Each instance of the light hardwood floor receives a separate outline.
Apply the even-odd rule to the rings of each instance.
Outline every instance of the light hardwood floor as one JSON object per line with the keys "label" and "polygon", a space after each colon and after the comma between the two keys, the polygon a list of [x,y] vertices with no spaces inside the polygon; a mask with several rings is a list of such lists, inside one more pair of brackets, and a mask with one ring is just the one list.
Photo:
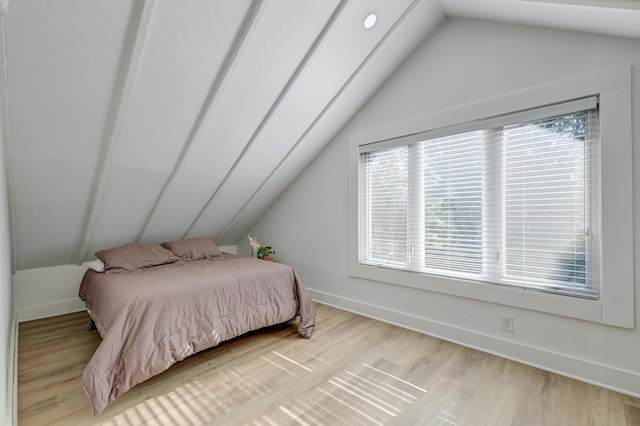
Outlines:
{"label": "light hardwood floor", "polygon": [[80,378],[83,368],[100,342],[97,332],[87,332],[88,315],[84,312],[22,323],[19,329],[18,419],[20,425],[237,425],[609,425],[640,425],[640,400],[454,344],[323,305],[318,305],[317,325],[313,339],[307,340],[297,336],[295,323],[246,336],[195,355],[171,367],[168,371],[137,386],[111,404],[98,416],[92,417],[88,400],[81,387]]}

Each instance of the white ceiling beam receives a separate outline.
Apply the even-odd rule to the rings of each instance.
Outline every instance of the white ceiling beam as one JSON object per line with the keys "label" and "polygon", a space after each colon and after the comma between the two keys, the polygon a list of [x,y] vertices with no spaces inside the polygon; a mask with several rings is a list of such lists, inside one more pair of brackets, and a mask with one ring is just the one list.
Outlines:
{"label": "white ceiling beam", "polygon": [[593,1],[586,4],[580,4],[573,2],[506,0],[439,0],[440,6],[448,16],[461,18],[485,20],[490,21],[576,31],[623,37],[640,38],[640,11],[632,6],[638,3],[602,1]]}
{"label": "white ceiling beam", "polygon": [[190,132],[177,161],[169,177],[163,186],[157,198],[148,215],[136,240],[141,241],[146,238],[151,226],[157,217],[180,173],[185,166],[190,154],[195,146],[195,142],[199,140],[206,124],[218,105],[219,99],[219,94],[223,93],[226,86],[229,82],[232,75],[256,28],[265,8],[263,0],[252,2],[239,31],[225,58],[220,71],[216,77]]}
{"label": "white ceiling beam", "polygon": [[279,94],[267,113],[262,120],[225,176],[191,224],[184,233],[182,238],[185,238],[190,231],[213,202],[216,196],[227,181],[258,139],[264,129],[271,120],[298,80],[303,74],[328,36],[337,21],[347,5],[348,0],[342,0],[338,5],[321,31],[288,81]]}
{"label": "white ceiling beam", "polygon": [[93,235],[98,214],[104,199],[118,142],[138,70],[150,24],[155,0],[144,0],[142,6],[134,7],[129,33],[135,32],[135,38],[129,44],[129,48],[119,70],[114,93],[109,110],[104,129],[100,155],[90,194],[82,235],[82,241],[77,254],[77,264],[83,263],[87,255],[88,248]]}
{"label": "white ceiling beam", "polygon": [[338,100],[390,37],[418,5],[421,0],[414,0],[384,35],[367,56],[346,81],[312,122],[280,161],[247,200],[232,219],[214,239],[216,241],[222,239],[226,233],[242,215],[252,201],[268,183],[281,167],[285,164],[287,160],[300,145]]}

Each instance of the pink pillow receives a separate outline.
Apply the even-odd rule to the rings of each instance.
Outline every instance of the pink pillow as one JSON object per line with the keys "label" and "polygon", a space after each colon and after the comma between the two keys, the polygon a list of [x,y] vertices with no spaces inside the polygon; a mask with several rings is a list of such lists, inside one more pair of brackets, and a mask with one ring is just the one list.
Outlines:
{"label": "pink pillow", "polygon": [[104,262],[105,271],[115,269],[122,269],[131,271],[146,267],[155,266],[174,262],[180,260],[170,251],[158,244],[129,243],[118,247],[102,250],[95,253],[98,258]]}
{"label": "pink pillow", "polygon": [[214,242],[210,239],[206,237],[196,237],[194,238],[164,242],[160,245],[170,250],[178,257],[184,260],[191,260],[208,259],[222,255],[222,253]]}

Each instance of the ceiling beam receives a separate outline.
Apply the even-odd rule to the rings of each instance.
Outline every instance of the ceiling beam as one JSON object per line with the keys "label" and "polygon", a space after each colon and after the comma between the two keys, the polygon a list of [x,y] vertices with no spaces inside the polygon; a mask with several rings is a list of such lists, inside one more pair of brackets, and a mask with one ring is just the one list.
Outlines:
{"label": "ceiling beam", "polygon": [[277,111],[282,103],[298,80],[303,74],[307,68],[339,18],[348,3],[348,0],[342,0],[338,5],[325,25],[286,84],[283,88],[265,116],[262,120],[225,176],[191,224],[184,233],[182,238],[185,238],[190,231],[202,216],[212,203],[218,193],[250,150],[260,135]]}
{"label": "ceiling beam", "polygon": [[215,110],[219,101],[219,94],[223,93],[226,86],[229,82],[234,70],[237,66],[238,62],[246,48],[265,8],[263,0],[253,1],[246,15],[239,31],[225,58],[220,71],[217,75],[185,143],[177,161],[169,177],[163,186],[146,219],[136,241],[141,241],[146,238],[150,228],[157,217],[181,171],[185,166],[187,160],[194,147],[196,142],[200,137],[209,118]]}
{"label": "ceiling beam", "polygon": [[640,11],[636,2],[609,0],[602,0],[580,1],[576,0],[556,1],[539,0],[535,1],[509,0],[438,0],[439,4],[446,15],[454,17],[533,26],[563,30],[568,30],[622,37],[640,38]]}
{"label": "ceiling beam", "polygon": [[81,244],[77,254],[77,263],[82,264],[86,258],[89,245],[94,233],[97,216],[104,199],[114,157],[126,113],[142,55],[143,49],[150,24],[155,0],[144,0],[144,3],[133,10],[129,34],[135,31],[135,38],[129,43],[129,48],[119,70],[114,93],[105,125],[100,155],[91,190],[83,227]]}
{"label": "ceiling beam", "polygon": [[214,239],[216,241],[224,237],[224,235],[235,223],[241,216],[253,200],[269,182],[272,178],[315,127],[323,118],[375,55],[394,32],[398,28],[417,6],[421,0],[414,0],[374,47],[364,60],[351,75],[303,133],[295,143],[256,190],[252,194],[225,227]]}

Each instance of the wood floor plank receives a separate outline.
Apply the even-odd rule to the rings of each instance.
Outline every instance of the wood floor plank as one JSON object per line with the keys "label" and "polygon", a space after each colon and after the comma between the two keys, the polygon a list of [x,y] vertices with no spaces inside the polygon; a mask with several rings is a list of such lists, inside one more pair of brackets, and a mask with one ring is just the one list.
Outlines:
{"label": "wood floor plank", "polygon": [[79,382],[84,367],[101,341],[96,332],[87,331],[88,315],[83,312],[22,323],[19,330],[18,383],[18,417],[20,425],[208,425],[212,424],[287,425],[510,425],[592,424],[640,425],[640,399],[621,394],[327,306],[317,304],[318,324],[311,340],[298,337],[296,322],[243,336],[188,358],[156,377],[136,386],[111,404],[98,416],[92,416],[88,398]]}

